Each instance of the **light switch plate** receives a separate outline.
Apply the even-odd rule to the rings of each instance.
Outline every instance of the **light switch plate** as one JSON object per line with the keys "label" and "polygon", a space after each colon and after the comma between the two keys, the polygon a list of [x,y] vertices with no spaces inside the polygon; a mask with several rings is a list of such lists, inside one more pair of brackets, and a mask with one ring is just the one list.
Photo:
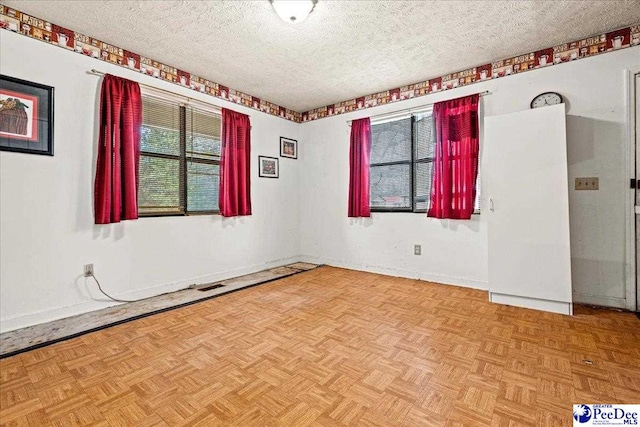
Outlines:
{"label": "light switch plate", "polygon": [[575,190],[599,190],[599,177],[582,177],[580,178],[575,178]]}

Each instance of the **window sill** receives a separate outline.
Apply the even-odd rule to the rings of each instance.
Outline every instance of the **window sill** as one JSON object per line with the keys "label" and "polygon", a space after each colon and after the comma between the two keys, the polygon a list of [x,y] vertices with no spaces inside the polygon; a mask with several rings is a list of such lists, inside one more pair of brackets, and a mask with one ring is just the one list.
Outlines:
{"label": "window sill", "polygon": [[[422,214],[426,216],[427,212],[426,210],[422,211],[415,211],[404,209],[376,209],[370,208],[370,212],[373,213],[407,213]],[[480,216],[482,212],[478,211],[474,211],[471,216]]]}
{"label": "window sill", "polygon": [[220,215],[220,211],[212,211],[210,212],[200,212],[178,213],[153,213],[139,214],[139,218],[167,217],[184,217],[193,216]]}
{"label": "window sill", "polygon": [[379,208],[373,209],[375,208],[370,208],[370,212],[373,213],[414,213],[414,211],[408,209],[396,208],[398,209],[388,208],[390,209]]}
{"label": "window sill", "polygon": [[185,216],[196,216],[215,215],[220,215],[220,211],[203,211],[199,212],[190,212],[185,214]]}

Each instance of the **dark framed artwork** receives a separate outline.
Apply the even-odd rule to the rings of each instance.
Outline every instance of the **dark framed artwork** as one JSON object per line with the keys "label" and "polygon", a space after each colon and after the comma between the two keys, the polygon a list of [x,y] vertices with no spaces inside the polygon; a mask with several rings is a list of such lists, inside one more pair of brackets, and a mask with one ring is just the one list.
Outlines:
{"label": "dark framed artwork", "polygon": [[262,156],[259,156],[259,177],[272,178],[279,178],[279,162],[278,158]]}
{"label": "dark framed artwork", "polygon": [[0,74],[0,150],[53,156],[53,124],[54,102],[54,88],[52,87],[7,76]]}
{"label": "dark framed artwork", "polygon": [[291,138],[280,137],[280,157],[290,158],[297,159],[298,152],[297,147],[297,140],[289,139]]}

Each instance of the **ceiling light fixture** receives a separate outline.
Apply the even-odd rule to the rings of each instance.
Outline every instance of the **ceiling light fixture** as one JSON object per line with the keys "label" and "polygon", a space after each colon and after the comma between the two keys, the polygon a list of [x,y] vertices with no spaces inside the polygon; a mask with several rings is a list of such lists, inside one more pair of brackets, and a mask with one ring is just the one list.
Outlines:
{"label": "ceiling light fixture", "polygon": [[278,15],[283,21],[291,23],[299,23],[305,20],[314,9],[318,0],[270,0],[271,4]]}

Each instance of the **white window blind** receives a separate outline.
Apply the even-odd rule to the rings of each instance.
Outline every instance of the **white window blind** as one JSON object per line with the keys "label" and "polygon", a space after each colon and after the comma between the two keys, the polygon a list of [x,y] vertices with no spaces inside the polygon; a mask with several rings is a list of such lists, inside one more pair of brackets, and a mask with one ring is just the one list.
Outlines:
{"label": "white window blind", "polygon": [[221,116],[215,112],[192,107],[174,98],[163,99],[156,95],[144,94],[143,99],[143,123],[141,131],[141,149],[138,203],[140,215],[181,215],[193,213],[214,213],[219,211],[218,205]]}

